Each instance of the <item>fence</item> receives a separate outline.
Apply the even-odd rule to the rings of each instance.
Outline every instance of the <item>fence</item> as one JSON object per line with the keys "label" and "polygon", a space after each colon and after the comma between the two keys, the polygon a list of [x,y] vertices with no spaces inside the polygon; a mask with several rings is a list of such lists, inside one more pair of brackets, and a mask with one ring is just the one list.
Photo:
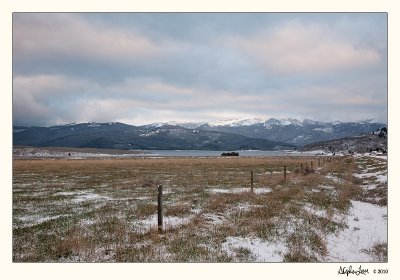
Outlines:
{"label": "fence", "polygon": [[[159,233],[163,233],[163,187],[160,183],[157,187],[158,191],[157,207],[158,217],[158,231]],[[314,167],[314,162],[318,162],[318,166],[320,167],[322,161],[322,165],[324,165],[328,162],[332,162],[332,158],[322,158],[322,159],[318,157],[317,159],[313,160],[310,161],[310,167],[312,168],[308,168],[308,164],[306,162],[305,167],[306,168],[303,168],[304,166],[303,162],[300,163],[300,167],[299,172],[296,172],[297,169],[294,169],[295,173],[299,173],[303,175],[307,175],[307,174],[315,172]],[[251,169],[250,174],[250,192],[254,194],[254,171],[255,170]],[[288,177],[288,167],[285,163],[282,168],[283,178],[283,182],[287,181]],[[269,170],[270,175],[272,178],[272,170]]]}

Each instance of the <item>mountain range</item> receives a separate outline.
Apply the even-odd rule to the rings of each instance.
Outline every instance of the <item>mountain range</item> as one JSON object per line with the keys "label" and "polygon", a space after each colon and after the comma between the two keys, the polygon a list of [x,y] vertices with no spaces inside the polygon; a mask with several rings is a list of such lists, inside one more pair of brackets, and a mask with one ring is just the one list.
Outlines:
{"label": "mountain range", "polygon": [[198,128],[213,131],[234,133],[254,138],[259,138],[291,144],[297,146],[301,146],[315,142],[324,141],[368,133],[386,126],[386,124],[374,122],[370,120],[355,122],[342,122],[338,121],[330,122],[325,122],[309,120],[300,121],[296,119],[279,119],[271,118],[266,120],[260,119],[252,119],[221,123],[207,123]]}
{"label": "mountain range", "polygon": [[258,119],[242,119],[195,123],[185,122],[177,122],[155,123],[139,126],[130,125],[117,122],[103,123],[97,123],[93,122],[85,123],[60,125],[48,127],[29,127],[13,126],[13,145],[60,147],[80,147],[126,149],[152,149],[213,150],[244,150],[248,149],[261,150],[293,149],[310,143],[335,139],[369,133],[387,125],[371,121],[353,122],[324,122],[308,120],[301,121],[294,119]]}
{"label": "mountain range", "polygon": [[67,125],[47,127],[14,127],[13,140],[13,145],[22,145],[42,147],[75,147],[119,149],[136,150],[136,149],[149,150],[261,150],[269,150],[292,149],[294,146],[290,144],[256,138],[251,138],[236,134],[198,129],[191,129],[175,125],[163,124],[139,126],[134,126],[121,123],[91,123],[71,124]]}

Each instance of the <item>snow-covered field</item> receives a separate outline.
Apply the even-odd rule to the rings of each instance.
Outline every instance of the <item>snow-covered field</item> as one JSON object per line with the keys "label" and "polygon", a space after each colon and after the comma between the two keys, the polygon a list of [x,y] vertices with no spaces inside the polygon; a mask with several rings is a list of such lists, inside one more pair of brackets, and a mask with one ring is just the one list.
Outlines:
{"label": "snow-covered field", "polygon": [[377,260],[368,252],[377,244],[387,243],[387,207],[383,207],[359,201],[351,201],[350,213],[347,215],[346,220],[347,228],[335,235],[328,236],[327,241],[328,255],[325,259],[328,261],[341,262],[346,262],[354,260],[358,262],[373,262]]}
{"label": "snow-covered field", "polygon": [[[341,157],[321,163],[315,173],[305,176],[292,171],[300,165],[302,159],[259,159],[253,158],[228,160],[223,159],[137,159],[93,160],[89,161],[47,160],[36,161],[18,160],[14,162],[13,179],[13,260],[20,262],[66,261],[161,262],[367,262],[385,261],[387,257],[387,164],[386,158],[358,155],[354,157]],[[164,234],[157,234],[157,192],[156,187],[159,183],[164,185]],[[250,191],[249,170],[254,170],[254,189]],[[285,182],[282,174],[282,164],[287,165],[289,171]]]}

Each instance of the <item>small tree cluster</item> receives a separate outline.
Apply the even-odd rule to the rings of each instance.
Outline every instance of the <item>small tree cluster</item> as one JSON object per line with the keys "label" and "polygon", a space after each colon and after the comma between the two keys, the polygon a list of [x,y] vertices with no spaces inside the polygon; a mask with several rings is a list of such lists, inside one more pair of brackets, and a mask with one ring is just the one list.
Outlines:
{"label": "small tree cluster", "polygon": [[239,156],[239,153],[237,152],[231,152],[225,153],[225,152],[220,155],[222,156]]}
{"label": "small tree cluster", "polygon": [[387,150],[383,148],[377,147],[379,148],[374,149],[370,149],[370,153],[374,152],[372,151],[380,152],[384,154],[388,153],[387,152]]}
{"label": "small tree cluster", "polygon": [[384,128],[381,128],[379,134],[377,135],[381,138],[384,138],[385,140],[387,133],[387,127],[382,127]]}

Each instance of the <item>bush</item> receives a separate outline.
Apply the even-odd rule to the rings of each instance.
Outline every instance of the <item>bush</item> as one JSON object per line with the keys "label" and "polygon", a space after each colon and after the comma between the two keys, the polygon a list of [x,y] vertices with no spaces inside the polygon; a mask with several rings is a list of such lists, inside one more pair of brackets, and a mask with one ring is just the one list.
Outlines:
{"label": "bush", "polygon": [[239,153],[237,152],[232,152],[228,153],[230,152],[226,153],[225,152],[220,155],[222,156],[239,156]]}

